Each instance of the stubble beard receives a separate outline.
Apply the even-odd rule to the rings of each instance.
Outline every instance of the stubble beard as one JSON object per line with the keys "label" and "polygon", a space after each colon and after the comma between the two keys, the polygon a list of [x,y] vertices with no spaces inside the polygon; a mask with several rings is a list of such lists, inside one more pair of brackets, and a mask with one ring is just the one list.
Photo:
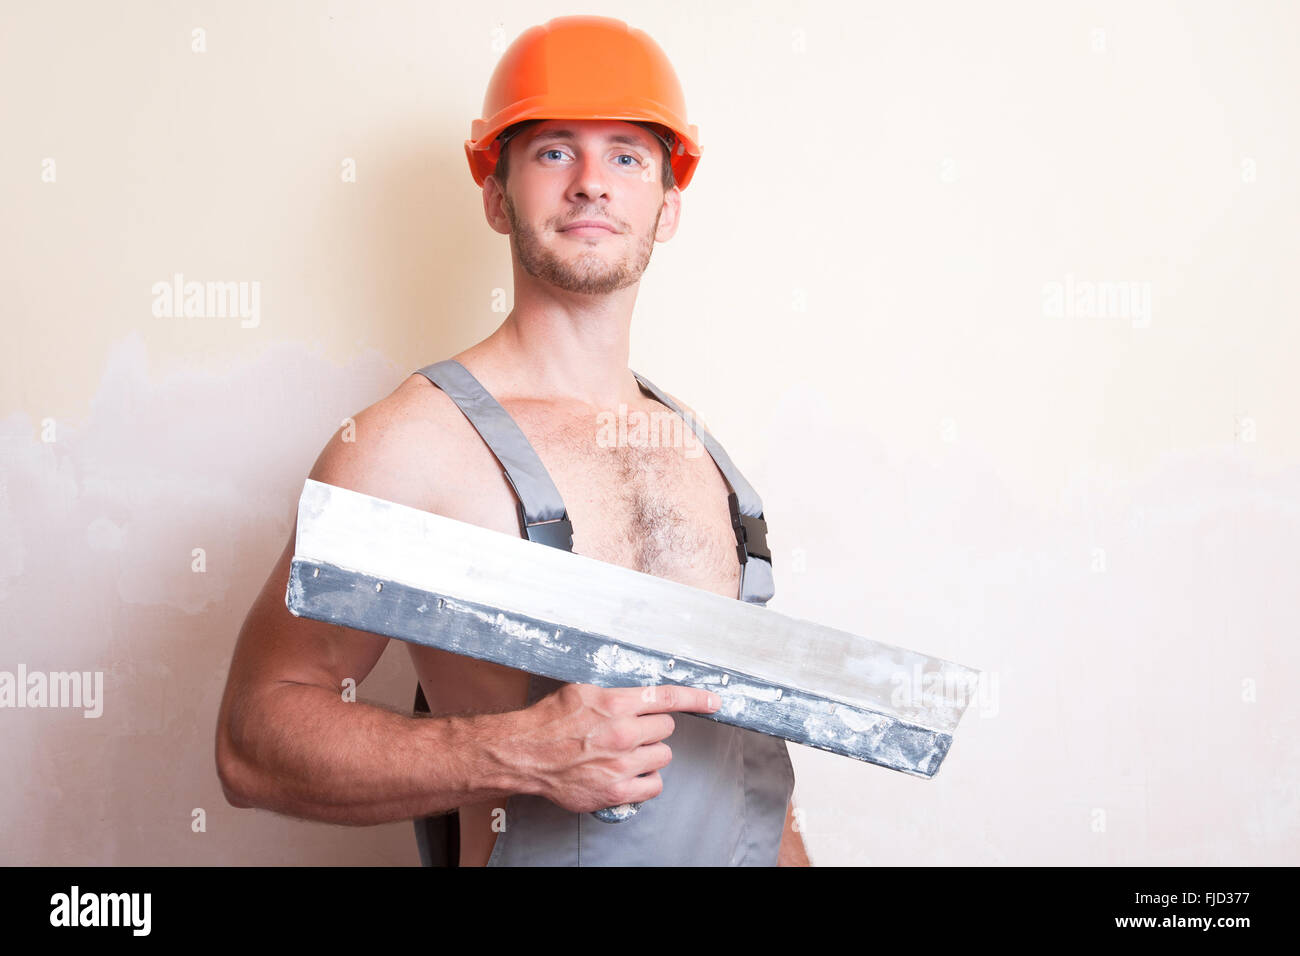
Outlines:
{"label": "stubble beard", "polygon": [[568,260],[562,258],[539,240],[537,232],[517,217],[513,204],[506,195],[503,205],[511,225],[511,244],[522,267],[529,275],[569,292],[589,294],[608,294],[637,282],[648,266],[654,243],[654,237],[662,209],[647,233],[638,238],[631,252],[611,264],[595,246],[582,248]]}

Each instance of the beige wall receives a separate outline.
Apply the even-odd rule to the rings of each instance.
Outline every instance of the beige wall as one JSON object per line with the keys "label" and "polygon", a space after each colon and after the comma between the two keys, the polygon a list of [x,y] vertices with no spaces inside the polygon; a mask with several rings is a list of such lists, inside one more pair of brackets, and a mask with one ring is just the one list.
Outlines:
{"label": "beige wall", "polygon": [[[508,244],[486,226],[461,148],[499,50],[528,25],[572,11],[616,15],[655,35],[677,66],[705,150],[676,239],[657,248],[638,301],[631,366],[696,407],[764,498],[776,554],[777,609],[983,668],[989,679],[938,778],[923,781],[792,745],[805,839],[816,863],[1283,863],[1300,851],[1296,703],[1300,497],[1297,254],[1300,250],[1298,8],[1292,3],[605,3],[580,9],[510,1],[492,6],[410,3],[4,3],[0,33],[0,270],[5,337],[0,393],[0,669],[103,671],[103,716],[64,710],[1,709],[0,863],[416,863],[410,825],[343,829],[226,807],[211,760],[214,719],[237,628],[286,536],[303,476],[339,421],[387,393],[411,370],[461,349],[495,328],[494,289],[510,289]],[[174,276],[260,283],[259,319],[156,317],[151,288]],[[1065,283],[1135,283],[1120,315],[1051,314]],[[414,682],[403,648],[391,645],[362,696],[405,707]],[[191,832],[193,809],[206,810],[206,833]]]}

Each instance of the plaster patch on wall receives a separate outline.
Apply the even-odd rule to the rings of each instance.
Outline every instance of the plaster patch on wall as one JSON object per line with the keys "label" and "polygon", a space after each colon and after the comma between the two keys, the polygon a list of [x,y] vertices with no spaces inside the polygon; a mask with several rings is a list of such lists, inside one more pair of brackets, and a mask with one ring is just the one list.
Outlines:
{"label": "plaster patch on wall", "polygon": [[[0,603],[8,598],[8,581],[21,575],[26,564],[24,543],[20,531],[9,493],[7,468],[4,461],[0,461]],[[8,445],[0,445],[7,453]]]}
{"label": "plaster patch on wall", "polygon": [[[9,492],[0,500],[0,541],[9,545],[0,559],[0,587],[12,587],[32,549],[45,551],[43,566],[77,574],[112,575],[120,601],[130,605],[164,605],[195,615],[225,598],[237,562],[247,559],[241,528],[270,528],[287,538],[293,514],[285,495],[300,481],[341,420],[383,396],[402,380],[394,365],[372,351],[343,372],[302,345],[275,345],[249,363],[219,372],[175,369],[157,382],[149,378],[145,340],[136,333],[116,345],[108,355],[99,387],[85,422],[59,422],[55,443],[40,442],[38,424],[16,414],[0,422],[0,441],[8,452],[0,486]],[[294,403],[293,396],[320,396],[322,381],[337,383],[336,392]],[[15,491],[21,496],[22,507],[12,508]]]}
{"label": "plaster patch on wall", "polygon": [[[93,720],[62,710],[4,712],[0,759],[22,770],[20,786],[0,788],[0,818],[25,822],[0,840],[4,861],[18,865],[83,863],[128,865],[216,859],[224,850],[188,830],[189,808],[205,805],[211,828],[225,811],[213,758],[214,720],[241,622],[288,537],[302,480],[340,422],[392,391],[403,379],[402,370],[372,351],[342,369],[303,344],[275,344],[246,362],[215,371],[177,370],[155,381],[148,376],[145,340],[135,333],[110,350],[90,411],[82,421],[58,421],[55,442],[41,442],[40,423],[14,412],[0,418],[0,598],[7,621],[0,669],[103,671],[103,716]],[[366,681],[367,695],[409,700],[412,671],[402,654]],[[257,833],[278,828],[245,815],[243,832],[253,846]],[[331,859],[330,842],[307,835],[301,845],[319,850],[318,863]],[[203,548],[203,571],[195,571],[194,548]]]}
{"label": "plaster patch on wall", "polygon": [[94,519],[86,529],[86,545],[93,550],[108,551],[120,551],[123,547],[123,528],[108,518],[101,516]]}

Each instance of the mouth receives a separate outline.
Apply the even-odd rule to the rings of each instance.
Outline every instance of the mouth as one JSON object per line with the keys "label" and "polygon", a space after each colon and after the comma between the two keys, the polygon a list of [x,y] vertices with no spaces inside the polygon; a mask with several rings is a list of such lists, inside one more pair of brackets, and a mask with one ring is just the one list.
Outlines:
{"label": "mouth", "polygon": [[597,237],[617,234],[615,229],[605,222],[597,220],[580,220],[562,228],[558,231],[564,234],[585,237]]}

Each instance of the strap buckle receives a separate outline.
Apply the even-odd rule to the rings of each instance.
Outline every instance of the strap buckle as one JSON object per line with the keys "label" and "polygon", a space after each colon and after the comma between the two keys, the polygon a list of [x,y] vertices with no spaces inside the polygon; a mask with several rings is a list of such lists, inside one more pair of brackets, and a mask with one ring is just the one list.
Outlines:
{"label": "strap buckle", "polygon": [[568,551],[573,551],[572,525],[566,513],[560,518],[524,525],[527,537],[531,541]]}
{"label": "strap buckle", "polygon": [[756,517],[743,514],[739,511],[738,497],[734,491],[729,493],[728,500],[733,528],[736,534],[738,559],[743,566],[750,556],[761,558],[770,562],[771,556],[766,540],[767,524],[762,515]]}

